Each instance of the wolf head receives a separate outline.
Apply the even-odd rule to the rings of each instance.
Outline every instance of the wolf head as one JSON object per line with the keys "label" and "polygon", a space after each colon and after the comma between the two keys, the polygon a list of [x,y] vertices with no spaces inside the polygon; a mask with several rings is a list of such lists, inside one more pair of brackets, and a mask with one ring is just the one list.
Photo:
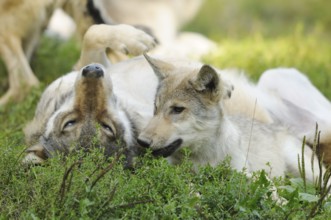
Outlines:
{"label": "wolf head", "polygon": [[152,67],[159,80],[159,85],[155,99],[155,103],[154,116],[138,138],[138,143],[145,147],[150,147],[153,151],[154,155],[166,157],[170,156],[182,146],[187,146],[194,149],[196,141],[200,144],[211,135],[209,130],[218,128],[219,120],[223,115],[221,100],[225,99],[230,97],[233,87],[229,84],[221,79],[215,69],[208,65],[204,65],[196,69],[187,67],[179,68],[175,68],[172,64],[163,62],[144,55]]}
{"label": "wolf head", "polygon": [[38,105],[34,119],[28,125],[25,130],[26,142],[30,146],[27,150],[28,154],[25,159],[25,162],[31,161],[34,163],[39,163],[48,158],[58,153],[67,154],[77,149],[83,149],[88,150],[92,147],[99,147],[103,149],[108,156],[121,147],[128,147],[132,145],[132,129],[125,111],[123,111],[117,102],[115,96],[112,91],[112,85],[110,77],[103,69],[101,65],[96,64],[92,64],[85,67],[79,72],[74,72],[58,79],[49,86],[44,93]]}

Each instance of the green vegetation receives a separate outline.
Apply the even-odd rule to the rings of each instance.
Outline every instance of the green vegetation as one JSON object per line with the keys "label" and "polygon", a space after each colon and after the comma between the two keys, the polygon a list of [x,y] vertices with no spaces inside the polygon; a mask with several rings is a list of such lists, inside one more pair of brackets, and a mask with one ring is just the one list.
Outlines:
{"label": "green vegetation", "polygon": [[[62,42],[44,38],[32,61],[32,67],[43,84],[40,88],[36,89],[20,104],[10,104],[0,110],[0,219],[109,219],[114,218],[141,219],[302,219],[314,217],[316,219],[331,219],[331,199],[319,199],[319,190],[310,185],[306,187],[302,179],[275,179],[274,183],[278,190],[279,195],[287,200],[287,204],[280,204],[272,198],[270,183],[266,178],[264,172],[255,174],[255,178],[247,179],[242,173],[231,170],[227,161],[216,168],[204,167],[193,173],[190,162],[186,162],[180,166],[169,166],[166,160],[152,158],[148,155],[138,159],[138,165],[135,171],[123,170],[119,156],[105,160],[100,152],[95,150],[85,157],[78,153],[66,159],[59,157],[49,160],[45,165],[27,169],[20,164],[24,147],[24,136],[22,130],[24,126],[33,116],[35,107],[45,86],[58,77],[69,71],[79,57],[79,47],[74,41]],[[206,62],[221,68],[238,68],[244,70],[253,80],[257,80],[260,74],[267,69],[277,67],[295,67],[307,74],[316,86],[330,99],[331,95],[330,85],[331,81],[331,34],[327,31],[331,24],[331,14],[327,11],[331,5],[326,1],[287,1],[283,0],[273,1],[254,0],[250,1],[206,0],[207,3],[198,18],[186,28],[202,32],[216,40],[219,48],[216,53],[205,58]],[[0,65],[0,93],[5,91],[7,83],[3,65]]]}

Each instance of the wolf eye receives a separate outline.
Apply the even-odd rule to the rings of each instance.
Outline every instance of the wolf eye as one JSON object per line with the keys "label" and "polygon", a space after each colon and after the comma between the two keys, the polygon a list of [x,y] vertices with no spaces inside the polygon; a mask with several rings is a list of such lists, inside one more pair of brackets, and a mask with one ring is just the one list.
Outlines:
{"label": "wolf eye", "polygon": [[175,114],[179,114],[183,112],[185,109],[184,107],[173,106],[172,109],[171,113]]}
{"label": "wolf eye", "polygon": [[65,129],[72,126],[76,124],[76,120],[71,120],[67,121],[63,127],[63,129]]}
{"label": "wolf eye", "polygon": [[154,115],[155,115],[157,111],[157,107],[155,103],[154,104]]}
{"label": "wolf eye", "polygon": [[107,131],[112,133],[113,135],[114,133],[111,127],[108,125],[104,123],[99,124]]}

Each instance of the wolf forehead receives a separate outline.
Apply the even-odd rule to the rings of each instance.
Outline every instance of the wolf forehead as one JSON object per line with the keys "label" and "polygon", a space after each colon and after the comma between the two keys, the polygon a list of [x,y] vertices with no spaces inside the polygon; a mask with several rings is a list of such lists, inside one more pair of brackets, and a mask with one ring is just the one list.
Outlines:
{"label": "wolf forehead", "polygon": [[192,76],[188,75],[181,79],[177,79],[174,77],[170,76],[160,82],[158,86],[155,100],[157,104],[160,104],[169,100],[172,100],[173,102],[180,101],[189,101],[193,99],[202,102],[201,98],[198,95],[198,93],[194,88],[190,81]]}
{"label": "wolf forehead", "polygon": [[[189,102],[193,100],[199,104],[207,104],[203,101],[209,100],[208,96],[201,96],[201,94],[205,94],[209,92],[213,92],[220,93],[221,97],[230,98],[234,87],[231,82],[223,79],[216,69],[208,65],[203,65],[193,70],[184,71],[184,73],[180,72],[176,72],[169,74],[163,79],[159,80],[159,84],[157,88],[156,100],[156,104],[165,102],[167,100],[171,100],[174,102],[181,100],[184,101]],[[209,72],[212,74],[201,74],[201,72]]]}

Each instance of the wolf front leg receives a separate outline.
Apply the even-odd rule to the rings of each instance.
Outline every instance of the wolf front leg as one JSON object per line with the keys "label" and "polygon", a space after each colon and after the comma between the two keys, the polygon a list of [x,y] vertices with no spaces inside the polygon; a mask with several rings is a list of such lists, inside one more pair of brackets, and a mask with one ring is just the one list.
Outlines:
{"label": "wolf front leg", "polygon": [[91,63],[99,63],[103,65],[107,68],[111,64],[108,58],[106,53],[106,49],[109,48],[114,51],[118,51],[124,53],[124,54],[139,55],[150,50],[155,47],[156,43],[154,38],[144,32],[133,27],[132,26],[123,24],[119,25],[109,25],[101,24],[91,26],[87,31],[84,36],[82,49],[80,58],[75,68],[79,69]]}
{"label": "wolf front leg", "polygon": [[9,88],[7,92],[0,99],[0,106],[5,104],[10,101],[19,101],[24,98],[24,97],[31,88],[38,85],[39,81],[33,73],[31,69],[27,59],[24,53],[22,48],[22,44],[21,40],[11,35],[7,37],[0,38],[0,53],[6,66],[9,78]]}

